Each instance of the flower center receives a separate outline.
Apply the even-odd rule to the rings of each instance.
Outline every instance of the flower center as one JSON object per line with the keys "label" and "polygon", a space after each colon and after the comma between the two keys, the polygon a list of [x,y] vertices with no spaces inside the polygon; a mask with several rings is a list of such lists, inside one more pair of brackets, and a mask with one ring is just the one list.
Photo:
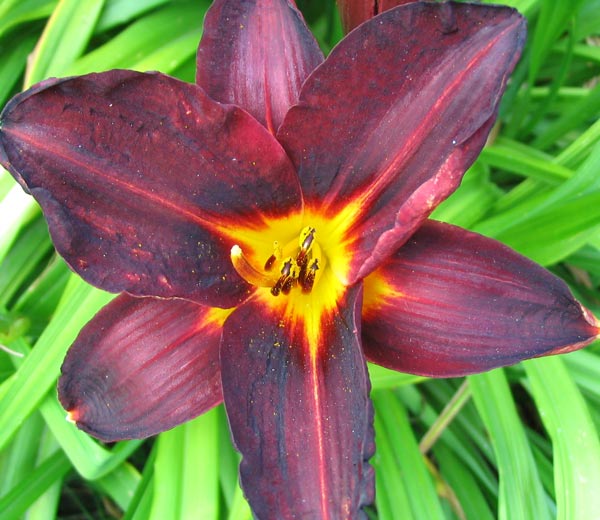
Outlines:
{"label": "flower center", "polygon": [[316,229],[310,226],[306,226],[301,231],[297,240],[290,241],[282,247],[276,240],[273,244],[273,252],[266,260],[259,270],[250,263],[238,245],[233,246],[231,250],[231,259],[234,267],[240,276],[253,285],[261,287],[270,287],[270,291],[273,296],[286,295],[296,288],[307,294],[311,292],[325,262],[320,246],[315,239]]}

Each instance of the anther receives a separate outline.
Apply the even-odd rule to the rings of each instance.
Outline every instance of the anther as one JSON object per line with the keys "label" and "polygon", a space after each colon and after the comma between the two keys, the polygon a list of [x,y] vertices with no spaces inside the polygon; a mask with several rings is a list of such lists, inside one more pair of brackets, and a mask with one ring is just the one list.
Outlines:
{"label": "anther", "polygon": [[281,275],[271,290],[271,295],[277,296],[280,292],[287,295],[295,285],[299,274],[298,266],[295,260],[290,257],[288,257],[283,263],[281,270]]}
{"label": "anther", "polygon": [[302,290],[303,293],[307,294],[311,292],[316,278],[316,273],[319,268],[318,259],[314,259],[306,272],[305,276],[300,279]]}
{"label": "anther", "polygon": [[282,257],[282,251],[278,241],[273,241],[273,254],[269,257],[265,263],[264,268],[265,271],[271,271],[276,261]]}
{"label": "anther", "polygon": [[275,255],[273,253],[267,260],[265,263],[264,268],[265,271],[271,271],[272,268],[274,264],[277,259]]}
{"label": "anther", "polygon": [[306,227],[302,229],[299,239],[299,245],[302,251],[307,251],[310,249],[315,236],[316,229],[307,225]]}

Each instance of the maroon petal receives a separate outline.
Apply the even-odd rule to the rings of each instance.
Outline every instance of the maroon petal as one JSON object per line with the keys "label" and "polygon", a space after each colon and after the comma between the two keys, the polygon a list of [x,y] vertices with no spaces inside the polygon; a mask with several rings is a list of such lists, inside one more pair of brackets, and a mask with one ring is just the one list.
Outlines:
{"label": "maroon petal", "polygon": [[221,327],[229,311],[211,308],[180,300],[163,300],[151,298],[135,298],[122,294],[105,307],[86,325],[69,351],[63,365],[58,388],[60,401],[79,428],[104,441],[147,437],[169,429],[203,413],[222,401],[218,355]]}
{"label": "maroon petal", "polygon": [[197,57],[197,83],[204,88],[211,97],[221,102],[235,104],[247,110],[274,134],[281,123],[286,112],[297,101],[301,85],[313,69],[323,61],[323,56],[316,41],[293,3],[286,0],[256,0],[252,1],[226,0],[216,0],[206,15],[203,34]]}
{"label": "maroon petal", "polygon": [[365,21],[381,13],[394,7],[416,1],[414,0],[337,0],[338,6],[343,27],[346,33],[350,31]]}
{"label": "maroon petal", "polygon": [[346,304],[319,317],[297,315],[304,306],[296,306],[294,311],[274,304],[283,300],[255,298],[237,309],[225,323],[221,355],[224,399],[234,442],[243,456],[240,468],[241,484],[257,518],[317,518],[321,519],[366,518],[360,508],[373,500],[373,471],[367,461],[373,455],[372,409],[368,395],[370,385],[359,341],[360,288],[354,287],[347,295]]}
{"label": "maroon petal", "polygon": [[144,74],[128,71],[113,71],[70,79],[45,81],[13,99],[1,115],[0,160],[26,189],[34,195],[43,208],[57,250],[77,272],[92,284],[113,292],[126,291],[139,296],[181,297],[221,307],[233,306],[246,296],[248,287],[235,272],[230,261],[230,246],[240,242],[235,229],[287,214],[291,209],[302,207],[297,176],[279,144],[255,119],[236,107],[225,107],[211,100],[199,88],[160,74]]}
{"label": "maroon petal", "polygon": [[397,253],[365,280],[365,302],[363,310],[363,340],[366,356],[374,362],[399,371],[437,377],[462,376],[516,363],[523,359],[572,351],[587,345],[600,334],[600,323],[575,300],[564,282],[534,263],[498,242],[453,226],[429,220]]}
{"label": "maroon petal", "polygon": [[434,208],[458,186],[464,172],[480,152],[496,116],[497,106],[509,74],[518,58],[525,36],[525,20],[514,10],[508,8],[451,3],[414,3],[392,9],[363,24],[347,36],[304,84],[298,106],[292,107],[279,131],[278,137],[290,155],[298,170],[308,208],[314,207],[333,216],[343,214],[349,223],[348,240],[355,252],[346,283],[351,284],[367,274],[409,237]]}

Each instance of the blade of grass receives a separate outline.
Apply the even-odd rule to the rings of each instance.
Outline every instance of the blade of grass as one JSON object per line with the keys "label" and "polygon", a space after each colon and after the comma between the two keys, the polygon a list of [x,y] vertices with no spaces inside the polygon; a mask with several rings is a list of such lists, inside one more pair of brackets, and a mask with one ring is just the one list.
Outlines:
{"label": "blade of grass", "polygon": [[[187,1],[168,5],[147,15],[133,23],[106,43],[77,60],[68,69],[68,75],[77,75],[117,68],[126,68],[144,71],[157,69],[168,73],[179,65],[190,55],[194,55],[201,32],[201,23],[206,7],[195,2]],[[175,49],[177,54],[165,55]],[[157,57],[159,61],[152,61],[152,55]]]}
{"label": "blade of grass", "polygon": [[24,71],[27,57],[34,48],[37,36],[32,30],[24,29],[8,34],[0,40],[0,78],[3,78],[0,82],[0,106],[4,105],[19,79],[22,75]]}
{"label": "blade of grass", "polygon": [[29,414],[34,410],[57,379],[60,366],[68,348],[84,324],[105,304],[114,297],[93,288],[77,277],[73,275],[54,318],[36,344],[36,348],[27,356],[0,400],[0,449],[5,445]]}
{"label": "blade of grass", "polygon": [[[497,480],[491,469],[490,460],[491,450],[485,443],[485,437],[482,441],[483,428],[476,413],[471,412],[468,407],[473,408],[472,403],[468,403],[457,417],[444,430],[436,442],[436,446],[441,444],[447,446],[476,479],[480,487],[491,495],[495,495],[497,488]],[[431,429],[438,419],[439,415],[444,407],[452,398],[457,390],[448,388],[438,404],[435,398],[428,392],[433,388],[439,387],[440,381],[429,381],[423,385],[420,393],[415,387],[409,386],[398,389],[397,393],[405,405],[426,429]]]}
{"label": "blade of grass", "polygon": [[394,520],[398,519],[409,520],[416,519],[413,515],[407,491],[405,487],[405,480],[398,466],[395,462],[391,443],[386,430],[378,414],[376,412],[374,422],[377,451],[371,462],[375,470],[376,502],[379,520]]}
{"label": "blade of grass", "polygon": [[58,480],[62,479],[71,468],[69,461],[61,450],[59,450],[48,458],[31,472],[27,478],[23,480],[14,488],[0,499],[0,517],[4,520],[19,520],[30,505],[50,486]]}
{"label": "blade of grass", "polygon": [[[373,397],[376,413],[381,419],[380,428],[384,428],[393,454],[393,461],[402,475],[404,475],[403,481],[413,518],[426,518],[432,520],[444,518],[440,503],[431,476],[426,467],[424,459],[410,426],[407,412],[398,399],[389,391],[373,392]],[[409,474],[411,478],[406,478]]]}
{"label": "blade of grass", "polygon": [[27,223],[33,219],[35,215],[39,214],[39,208],[33,199],[24,192],[21,187],[13,183],[12,187],[8,194],[4,197],[0,203],[0,262],[2,262],[17,236],[22,227]]}
{"label": "blade of grass", "polygon": [[25,78],[25,85],[30,85],[47,77],[62,75],[70,64],[83,52],[93,32],[96,22],[104,4],[104,0],[60,0],[58,5],[54,10],[37,45],[30,61]]}
{"label": "blade of grass", "polygon": [[[42,495],[35,500],[35,501],[27,510],[26,516],[27,520],[55,520],[56,518],[63,485],[63,478],[56,480],[53,484],[46,489]],[[43,435],[37,440],[38,448],[38,459],[40,463],[45,460],[56,452],[58,447],[56,441],[48,431],[44,430]]]}
{"label": "blade of grass", "polygon": [[182,487],[181,506],[182,518],[191,518],[198,517],[208,520],[220,518],[219,503],[219,476],[218,445],[219,441],[218,412],[213,409],[183,426],[184,462],[182,476]]}
{"label": "blade of grass", "polygon": [[369,363],[368,366],[372,390],[378,390],[388,388],[395,388],[420,382],[426,380],[427,378],[410,374],[406,374],[387,369],[381,366]]}
{"label": "blade of grass", "polygon": [[583,398],[570,376],[561,359],[553,357],[526,361],[524,365],[530,384],[530,388],[545,427],[551,439],[554,451],[555,483],[558,520],[596,518],[600,518],[600,444],[597,430],[592,422]]}
{"label": "blade of grass", "polygon": [[9,30],[23,23],[45,18],[50,15],[55,7],[57,0],[4,0],[0,5],[0,35],[4,35]]}
{"label": "blade of grass", "polygon": [[498,516],[499,520],[541,520],[545,519],[550,520],[551,516],[547,503],[547,499],[519,416],[503,371],[499,369],[491,372],[468,377],[474,401],[492,440],[499,476],[499,495]]}
{"label": "blade of grass", "polygon": [[252,520],[252,513],[248,504],[239,485],[238,485],[235,490],[233,498],[232,505],[229,511],[227,518],[229,520]]}
{"label": "blade of grass", "polygon": [[150,516],[153,494],[153,483],[154,471],[157,447],[157,443],[154,442],[151,450],[145,461],[141,479],[129,504],[126,510],[122,520],[132,520],[134,519],[147,520]]}
{"label": "blade of grass", "polygon": [[218,452],[218,443],[217,413],[213,410],[187,423],[160,435],[158,439],[158,449],[155,465],[154,480],[155,490],[151,518],[161,520],[198,517],[209,520],[218,518],[218,491],[219,481],[217,456]]}
{"label": "blade of grass", "polygon": [[40,218],[31,222],[16,239],[14,244],[2,265],[0,273],[0,307],[7,307],[18,291],[45,257],[48,257],[53,249],[48,236],[47,226],[44,220]]}
{"label": "blade of grass", "polygon": [[446,483],[455,494],[465,519],[489,520],[493,520],[494,516],[490,509],[482,489],[478,482],[474,476],[455,454],[446,446],[442,443],[439,443],[434,446],[433,451],[440,468],[440,472]]}
{"label": "blade of grass", "polygon": [[100,33],[106,31],[130,21],[155,8],[168,2],[168,0],[136,0],[136,2],[131,2],[131,0],[106,0],[104,7],[101,12],[96,28],[96,32]]}
{"label": "blade of grass", "polygon": [[8,448],[2,455],[0,462],[0,473],[2,477],[0,480],[0,496],[4,495],[11,489],[17,485],[19,481],[28,475],[35,466],[38,453],[38,445],[39,439],[42,433],[43,423],[38,414],[32,414],[24,423]]}

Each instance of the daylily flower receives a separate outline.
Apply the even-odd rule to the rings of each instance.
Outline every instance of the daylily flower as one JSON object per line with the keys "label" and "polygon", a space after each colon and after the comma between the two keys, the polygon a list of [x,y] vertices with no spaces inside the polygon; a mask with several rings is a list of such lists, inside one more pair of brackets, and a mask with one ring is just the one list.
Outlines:
{"label": "daylily flower", "polygon": [[394,369],[433,376],[458,376],[511,364],[525,358],[569,351],[591,342],[599,333],[597,320],[576,301],[561,280],[497,242],[447,224],[426,220],[433,209],[459,185],[462,175],[478,155],[495,120],[499,99],[525,39],[525,23],[514,9],[481,5],[413,3],[387,11],[350,32],[325,61],[296,8],[285,0],[216,1],[208,14],[198,54],[197,85],[190,85],[161,74],[118,71],[45,81],[12,99],[1,116],[0,160],[42,206],[57,250],[77,273],[99,288],[121,293],[84,328],[64,361],[58,392],[61,401],[79,427],[104,441],[149,436],[193,418],[224,400],[234,443],[243,456],[239,479],[257,518],[357,518],[373,499],[373,471],[368,462],[374,449],[366,358]]}

